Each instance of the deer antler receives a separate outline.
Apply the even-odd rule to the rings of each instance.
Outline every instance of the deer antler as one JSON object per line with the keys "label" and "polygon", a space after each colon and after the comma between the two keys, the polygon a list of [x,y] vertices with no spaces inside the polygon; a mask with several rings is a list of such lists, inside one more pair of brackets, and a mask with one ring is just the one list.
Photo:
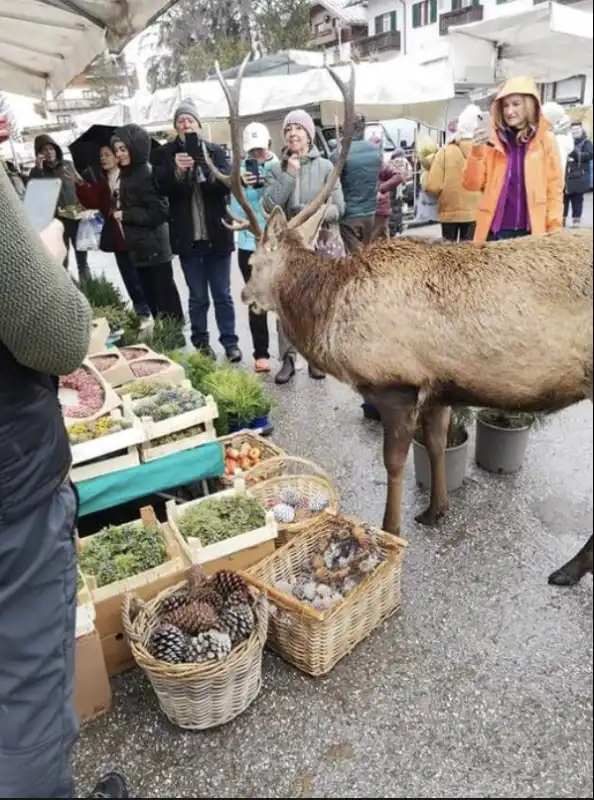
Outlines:
{"label": "deer antler", "polygon": [[318,212],[321,207],[326,204],[346,163],[354,131],[355,113],[355,68],[351,61],[350,68],[350,77],[347,85],[342,80],[332,68],[326,67],[332,78],[339,88],[344,98],[344,120],[342,141],[339,145],[339,149],[333,169],[324,185],[313,200],[287,223],[289,228],[296,229]]}
{"label": "deer antler", "polygon": [[231,88],[222,74],[218,61],[215,63],[216,74],[228,104],[231,135],[232,161],[230,175],[223,174],[214,164],[203,142],[203,150],[207,164],[213,175],[221,182],[228,187],[245,213],[246,219],[237,216],[228,205],[227,209],[229,215],[233,220],[232,224],[223,219],[223,224],[230,230],[236,231],[250,229],[257,239],[261,239],[262,233],[257,216],[247,199],[244,192],[241,177],[242,150],[240,134],[239,107],[242,80],[245,69],[250,59],[249,53],[242,63],[237,74],[234,84]]}

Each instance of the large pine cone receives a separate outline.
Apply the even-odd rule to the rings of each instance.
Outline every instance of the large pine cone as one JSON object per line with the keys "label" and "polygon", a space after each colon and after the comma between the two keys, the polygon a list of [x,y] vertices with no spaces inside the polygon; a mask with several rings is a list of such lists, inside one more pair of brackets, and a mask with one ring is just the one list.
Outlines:
{"label": "large pine cone", "polygon": [[175,626],[184,632],[192,636],[196,636],[197,634],[217,627],[219,623],[219,619],[215,610],[208,604],[201,601],[195,600],[187,605],[174,610],[168,614],[163,618],[164,622]]}
{"label": "large pine cone", "polygon": [[216,591],[226,600],[231,595],[237,592],[241,593],[248,602],[251,597],[248,585],[244,579],[239,575],[233,572],[227,570],[223,570],[214,574],[211,580],[211,584]]}

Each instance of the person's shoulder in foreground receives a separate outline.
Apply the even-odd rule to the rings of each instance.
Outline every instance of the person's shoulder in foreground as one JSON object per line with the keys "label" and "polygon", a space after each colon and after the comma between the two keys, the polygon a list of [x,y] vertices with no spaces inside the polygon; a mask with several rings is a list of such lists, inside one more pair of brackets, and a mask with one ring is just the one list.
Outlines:
{"label": "person's shoulder in foreground", "polygon": [[20,364],[43,373],[57,375],[67,374],[79,367],[86,356],[90,338],[91,322],[91,311],[86,299],[78,289],[63,266],[53,259],[39,237],[31,227],[23,207],[3,171],[0,171],[0,239],[2,246],[0,253],[0,341]]}

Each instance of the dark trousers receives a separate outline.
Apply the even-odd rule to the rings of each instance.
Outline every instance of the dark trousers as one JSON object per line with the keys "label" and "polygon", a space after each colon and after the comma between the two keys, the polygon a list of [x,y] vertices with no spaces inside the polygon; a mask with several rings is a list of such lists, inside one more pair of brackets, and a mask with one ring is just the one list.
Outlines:
{"label": "dark trousers", "polygon": [[184,322],[184,317],[180,299],[173,275],[172,262],[168,261],[160,264],[148,266],[138,266],[138,275],[141,288],[151,313],[154,317],[161,316],[174,318]]}
{"label": "dark trousers", "polygon": [[[262,359],[269,359],[269,334],[266,314],[256,314],[249,310],[249,323],[254,349],[253,355],[255,360]],[[238,249],[238,262],[240,270],[246,284],[250,280],[252,270],[249,261],[253,251]]]}
{"label": "dark trousers", "polygon": [[564,208],[563,215],[564,219],[567,217],[571,206],[572,218],[574,220],[581,220],[584,204],[584,194],[564,194]]}
{"label": "dark trousers", "polygon": [[238,341],[235,326],[235,313],[231,290],[231,255],[212,253],[204,243],[196,243],[194,247],[179,257],[189,291],[189,310],[192,333],[192,342],[196,348],[209,344],[208,321],[208,313],[210,305],[209,290],[214,304],[215,316],[220,335],[219,341],[226,350],[237,345]]}
{"label": "dark trousers", "polygon": [[374,226],[375,222],[375,215],[371,215],[366,217],[352,217],[347,219],[343,219],[340,223],[340,233],[344,243],[347,252],[351,253],[370,243],[373,239]]}
{"label": "dark trousers", "polygon": [[60,218],[64,229],[63,234],[63,238],[67,251],[65,259],[63,263],[64,267],[68,270],[69,260],[69,251],[71,243],[74,250],[77,264],[79,281],[90,277],[91,273],[88,264],[88,255],[86,251],[82,251],[76,250],[76,242],[79,224],[78,220],[64,218]]}
{"label": "dark trousers", "polygon": [[126,251],[114,252],[117,265],[124,284],[133,306],[136,315],[140,317],[148,317],[152,313],[145,298],[138,273],[138,269],[131,260],[130,254]]}
{"label": "dark trousers", "polygon": [[78,509],[76,491],[66,481],[48,500],[22,518],[4,524],[0,518],[0,798],[74,798],[70,759],[72,748],[78,733],[78,725],[73,703],[77,572],[74,534]]}
{"label": "dark trousers", "polygon": [[450,223],[441,223],[442,233],[442,237],[448,241],[452,242],[465,241],[472,241],[475,231],[475,222],[450,222]]}

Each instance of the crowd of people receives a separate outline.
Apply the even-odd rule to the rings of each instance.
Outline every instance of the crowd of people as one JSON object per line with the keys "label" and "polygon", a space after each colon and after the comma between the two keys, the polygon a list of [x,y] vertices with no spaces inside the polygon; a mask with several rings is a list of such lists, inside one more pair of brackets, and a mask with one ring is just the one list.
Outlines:
{"label": "crowd of people", "polygon": [[[104,220],[99,247],[113,253],[138,316],[161,315],[185,319],[172,269],[172,255],[178,254],[188,288],[192,345],[203,352],[213,353],[206,320],[212,296],[221,345],[231,363],[241,361],[231,289],[231,256],[236,243],[225,223],[228,188],[213,174],[203,148],[194,146],[202,127],[194,104],[184,101],[175,112],[175,140],[152,150],[149,135],[137,125],[123,125],[101,151],[101,175],[92,179],[65,162],[60,148],[46,136],[36,140],[38,159],[33,175],[59,177],[63,184],[57,220],[41,235],[46,249],[30,227],[18,196],[4,171],[0,169],[0,237],[4,245],[0,273],[0,659],[0,797],[73,797],[71,753],[77,730],[73,706],[76,563],[74,536],[78,510],[77,491],[69,479],[70,450],[58,400],[56,376],[79,368],[89,347],[91,312],[87,302],[63,269],[68,246],[77,242],[77,220],[65,211],[77,203],[100,210]],[[434,157],[424,189],[437,197],[444,239],[481,242],[555,231],[566,224],[580,225],[593,147],[580,124],[569,122],[556,106],[541,106],[536,86],[528,78],[510,80],[496,96],[489,116],[470,106],[460,117],[455,135]],[[410,166],[400,150],[386,164],[378,144],[365,139],[365,118],[358,117],[346,167],[332,194],[317,247],[323,257],[334,258],[401,231],[398,190],[409,178]],[[284,147],[278,157],[272,152],[269,132],[262,123],[245,128],[242,179],[250,203],[264,227],[264,214],[279,205],[291,219],[315,196],[333,168],[317,148],[315,123],[307,111],[296,109],[283,122]],[[255,371],[270,371],[269,331],[266,316],[250,316]],[[289,383],[295,372],[296,349],[279,328],[280,384]],[[100,782],[91,797],[128,797],[122,777],[112,773]],[[239,266],[246,282],[250,274],[250,257],[258,243],[245,231],[238,237]],[[221,172],[230,172],[229,157],[223,147],[206,141],[206,153]],[[87,257],[78,252],[77,263],[81,280],[88,272]],[[320,380],[325,376],[310,365],[309,376]]]}

